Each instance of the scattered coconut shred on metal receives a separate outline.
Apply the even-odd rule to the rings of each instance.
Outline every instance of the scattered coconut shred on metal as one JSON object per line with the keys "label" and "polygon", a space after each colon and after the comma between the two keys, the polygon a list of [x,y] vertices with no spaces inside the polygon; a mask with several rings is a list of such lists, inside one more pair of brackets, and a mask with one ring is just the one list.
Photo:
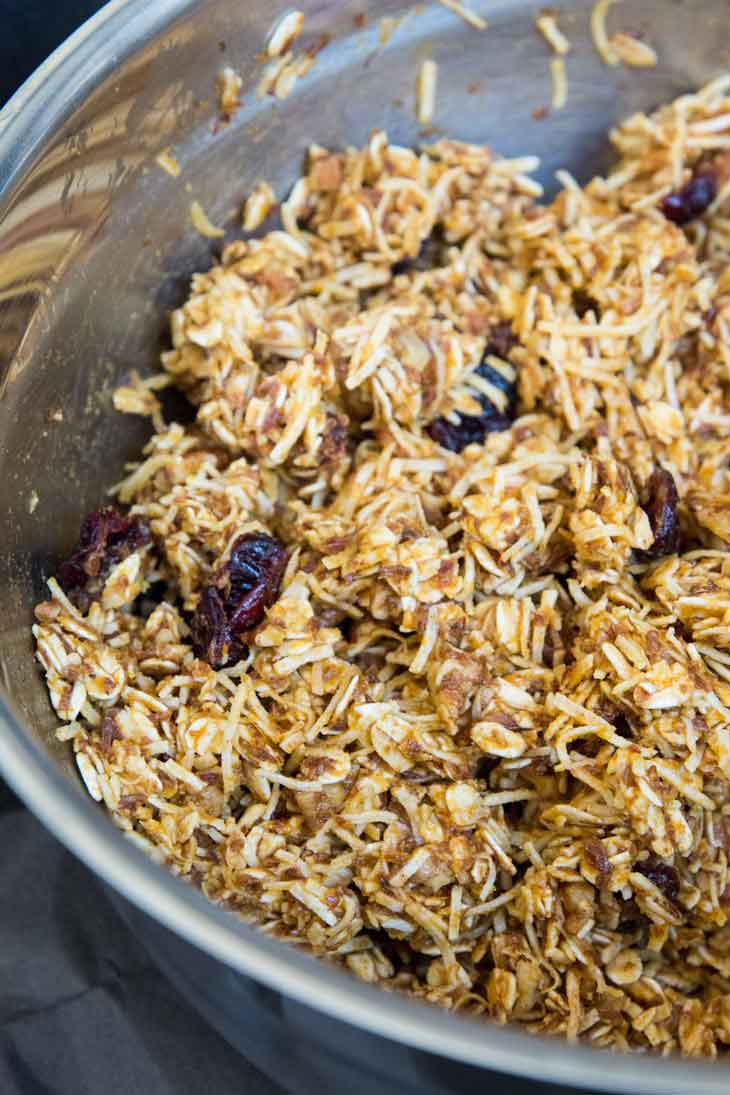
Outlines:
{"label": "scattered coconut shred on metal", "polygon": [[[78,547],[50,582],[50,599],[37,606],[34,632],[52,701],[87,788],[131,839],[225,906],[367,979],[443,1005],[602,1045],[713,1055],[730,1041],[730,475],[729,78],[615,129],[616,169],[582,189],[567,175],[553,204],[542,206],[532,158],[504,161],[486,149],[445,139],[415,154],[376,132],[362,151],[311,149],[308,170],[280,209],[282,229],[226,246],[220,263],[193,278],[189,301],[172,315],[173,349],[163,355],[161,377],[124,390],[118,405],[150,414],[156,431],[109,506],[86,518]],[[155,392],[168,382],[182,390],[198,411],[193,425],[164,422]],[[274,193],[261,186],[247,214],[255,225]]]}

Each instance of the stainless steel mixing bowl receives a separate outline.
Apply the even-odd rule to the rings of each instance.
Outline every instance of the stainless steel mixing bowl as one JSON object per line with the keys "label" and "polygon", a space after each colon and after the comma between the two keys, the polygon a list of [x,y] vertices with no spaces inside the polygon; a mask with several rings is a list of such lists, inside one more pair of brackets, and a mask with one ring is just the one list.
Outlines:
{"label": "stainless steel mixing bowl", "polygon": [[[330,35],[313,69],[286,101],[257,100],[253,91],[261,70],[255,59],[279,10],[268,0],[114,0],[51,57],[0,114],[0,480],[4,525],[0,564],[0,768],[21,797],[51,830],[113,888],[153,955],[213,1023],[249,1057],[292,1090],[462,1091],[510,1072],[512,1091],[534,1090],[537,1080],[618,1092],[723,1092],[730,1083],[730,1066],[606,1054],[451,1015],[368,987],[258,934],[207,902],[128,843],[84,794],[65,750],[53,741],[54,719],[33,660],[30,636],[31,609],[57,559],[74,543],[81,516],[95,505],[146,436],[145,424],[113,413],[109,393],[130,368],[152,365],[166,331],[165,310],[182,300],[190,272],[211,262],[211,247],[188,223],[190,198],[198,197],[214,222],[230,221],[252,183],[267,176],[281,194],[295,176],[307,143],[362,143],[373,126],[384,126],[400,144],[419,141],[413,108],[415,75],[425,55],[440,63],[436,131],[495,146],[506,153],[538,152],[546,183],[559,165],[584,178],[607,160],[605,133],[614,121],[633,110],[649,108],[716,75],[726,63],[726,0],[636,0],[618,9],[624,29],[647,31],[661,58],[655,70],[606,69],[591,48],[585,0],[563,0],[561,24],[575,45],[568,59],[569,95],[566,110],[537,121],[532,111],[550,101],[549,53],[533,27],[538,0],[472,0],[490,19],[488,31],[476,32],[436,2],[410,12],[384,46],[379,39],[379,19],[404,15],[403,0],[303,0],[306,45]],[[226,61],[244,77],[244,105],[227,128],[215,127],[215,76]],[[171,144],[184,171],[174,180],[154,164],[157,151]]]}

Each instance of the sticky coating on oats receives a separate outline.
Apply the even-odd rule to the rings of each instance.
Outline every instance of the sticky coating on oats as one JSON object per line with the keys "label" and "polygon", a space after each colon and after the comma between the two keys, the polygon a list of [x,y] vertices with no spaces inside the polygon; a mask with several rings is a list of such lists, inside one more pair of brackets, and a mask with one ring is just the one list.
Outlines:
{"label": "sticky coating on oats", "polygon": [[[543,204],[534,156],[508,161],[485,148],[444,139],[415,153],[375,132],[364,149],[310,148],[308,169],[280,208],[281,224],[260,238],[231,242],[171,318],[173,348],[162,355],[162,375],[124,388],[117,406],[150,414],[153,436],[115,491],[118,508],[87,523],[81,546],[36,610],[35,641],[59,724],[87,788],[128,837],[224,906],[366,979],[454,1009],[603,1046],[714,1056],[730,1041],[730,294],[730,220],[725,194],[730,120],[729,79],[615,129],[616,170],[580,188],[566,173],[556,199]],[[155,392],[168,382],[183,391],[195,409],[192,426],[164,420]]]}

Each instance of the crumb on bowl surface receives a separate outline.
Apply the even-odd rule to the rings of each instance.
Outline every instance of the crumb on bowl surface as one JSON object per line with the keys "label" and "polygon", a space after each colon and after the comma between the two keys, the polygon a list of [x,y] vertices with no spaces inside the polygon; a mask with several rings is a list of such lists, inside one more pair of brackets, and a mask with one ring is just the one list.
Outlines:
{"label": "crumb on bowl surface", "polygon": [[[604,1046],[715,1055],[730,1041],[730,867],[730,470],[728,221],[730,80],[721,80],[646,117],[635,114],[610,134],[619,158],[613,173],[582,188],[565,172],[555,201],[543,205],[532,156],[507,161],[486,148],[444,139],[416,153],[375,132],[364,149],[311,148],[306,172],[280,207],[281,225],[261,237],[231,242],[171,318],[172,343],[156,378],[133,377],[115,396],[117,410],[151,416],[154,434],[105,507],[86,517],[77,546],[52,580],[32,630],[53,705],[86,787],[128,837],[222,905],[366,979],[453,1008]],[[169,384],[184,392],[197,412],[191,426],[164,420],[156,392]],[[258,228],[275,205],[273,190],[260,182],[245,205],[246,228]],[[284,31],[276,48],[272,90],[292,64]],[[223,234],[193,202],[192,220],[209,237]],[[610,0],[601,0],[596,22],[601,48],[612,48],[602,23]]]}

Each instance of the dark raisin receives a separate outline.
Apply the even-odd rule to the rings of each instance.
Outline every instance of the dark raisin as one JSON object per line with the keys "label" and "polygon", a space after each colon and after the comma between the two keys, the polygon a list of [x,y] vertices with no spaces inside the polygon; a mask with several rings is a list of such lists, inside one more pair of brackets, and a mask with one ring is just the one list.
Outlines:
{"label": "dark raisin", "polygon": [[136,550],[151,542],[151,535],[147,521],[139,516],[127,514],[115,507],[107,507],[91,513],[85,518],[81,529],[78,546],[69,558],[59,567],[57,576],[62,589],[78,604],[85,607],[100,594],[106,578],[114,566]]}
{"label": "dark raisin", "polygon": [[458,421],[453,423],[444,418],[436,419],[428,425],[427,430],[430,437],[444,448],[454,452],[460,452],[468,445],[473,443],[482,444],[488,433],[509,429],[512,423],[506,416],[482,416],[458,415]]}
{"label": "dark raisin", "polygon": [[405,257],[395,262],[391,268],[391,272],[394,277],[407,273],[413,268],[415,259]]}
{"label": "dark raisin", "polygon": [[680,544],[680,532],[678,518],[678,493],[672,474],[665,469],[660,467],[654,471],[647,484],[642,504],[647,513],[654,538],[652,545],[646,550],[637,551],[637,557],[642,561],[648,561],[678,552]]}
{"label": "dark raisin", "polygon": [[715,172],[711,168],[702,167],[697,169],[693,175],[683,187],[665,196],[661,203],[661,209],[665,217],[673,223],[682,226],[703,214],[715,199],[717,192],[717,180]]}
{"label": "dark raisin", "polygon": [[245,654],[245,646],[233,639],[230,633],[224,601],[218,590],[213,586],[207,586],[201,593],[191,625],[193,646],[197,656],[205,660],[212,666],[217,668],[229,662],[235,663]]}
{"label": "dark raisin", "polygon": [[233,545],[222,586],[227,592],[227,604],[235,604],[235,609],[230,625],[236,630],[246,630],[258,625],[263,617],[264,609],[276,600],[287,560],[286,548],[278,539],[263,533],[253,533],[240,536]]}
{"label": "dark raisin", "polygon": [[670,865],[654,857],[649,857],[648,859],[636,862],[633,866],[633,870],[643,875],[658,888],[669,901],[676,904],[679,894],[680,882],[677,870]]}
{"label": "dark raisin", "polygon": [[458,453],[471,443],[482,444],[488,433],[504,431],[510,428],[515,416],[517,401],[516,383],[489,363],[488,359],[494,356],[506,361],[517,342],[508,321],[494,325],[475,373],[506,395],[506,406],[501,408],[492,403],[486,394],[480,392],[475,395],[482,407],[482,413],[478,415],[468,415],[457,412],[453,422],[443,417],[433,420],[427,427],[428,435],[444,448]]}
{"label": "dark raisin", "polygon": [[264,533],[249,533],[241,536],[234,542],[229,559],[214,575],[211,583],[203,589],[191,625],[194,651],[216,669],[234,663],[243,656],[246,648],[241,636],[261,622],[265,611],[277,598],[287,559],[286,549],[280,541]]}

